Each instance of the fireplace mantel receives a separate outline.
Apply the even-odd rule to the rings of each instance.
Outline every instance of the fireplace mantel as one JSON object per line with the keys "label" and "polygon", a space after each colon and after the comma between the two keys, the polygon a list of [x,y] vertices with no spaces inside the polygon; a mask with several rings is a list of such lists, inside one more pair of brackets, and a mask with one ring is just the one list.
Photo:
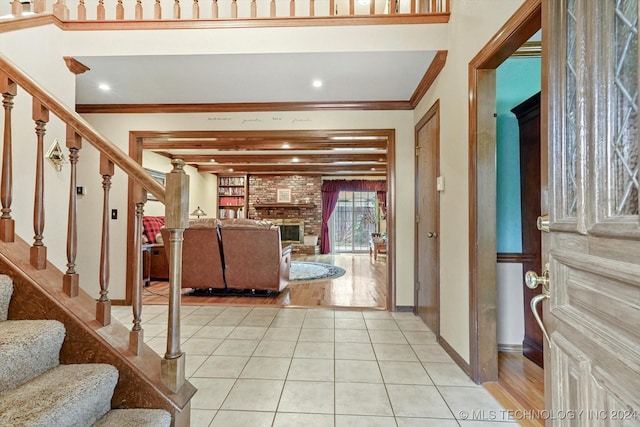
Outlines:
{"label": "fireplace mantel", "polygon": [[261,203],[259,204],[254,204],[254,209],[275,208],[313,208],[317,206],[312,203]]}

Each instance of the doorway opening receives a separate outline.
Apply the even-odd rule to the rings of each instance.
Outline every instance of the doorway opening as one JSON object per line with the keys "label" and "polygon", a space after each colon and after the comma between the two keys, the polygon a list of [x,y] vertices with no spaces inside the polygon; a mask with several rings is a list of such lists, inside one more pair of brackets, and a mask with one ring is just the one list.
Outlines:
{"label": "doorway opening", "polygon": [[[470,173],[469,178],[470,198],[469,202],[470,238],[470,364],[472,379],[478,383],[497,382],[502,375],[518,375],[518,370],[508,370],[513,366],[508,359],[498,357],[497,331],[498,327],[497,308],[497,267],[496,188],[496,143],[497,139],[496,118],[496,70],[541,28],[543,11],[541,0],[527,0],[493,38],[469,63],[470,106],[469,127]],[[542,150],[546,150],[544,106],[541,124]],[[542,93],[542,106],[546,105],[545,78],[541,81]],[[545,61],[544,54],[546,41],[542,34],[543,70]],[[542,395],[542,379],[538,378],[539,391]],[[512,401],[503,403],[506,407],[514,405]],[[539,212],[539,206],[534,209]]]}

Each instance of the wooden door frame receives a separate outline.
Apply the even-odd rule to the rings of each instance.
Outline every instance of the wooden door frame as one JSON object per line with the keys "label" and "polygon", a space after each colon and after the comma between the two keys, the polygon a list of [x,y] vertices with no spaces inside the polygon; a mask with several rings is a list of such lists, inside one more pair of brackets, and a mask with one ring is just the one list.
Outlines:
{"label": "wooden door frame", "polygon": [[[438,121],[436,124],[436,132],[437,136],[436,147],[436,176],[440,176],[440,121],[439,117],[440,109],[440,101],[438,98],[425,114],[415,126],[414,131],[414,137],[417,150],[418,138],[418,132],[423,127],[438,113]],[[437,244],[436,255],[436,262],[437,266],[436,277],[436,303],[438,315],[436,318],[436,329],[433,331],[439,341],[440,337],[440,273],[439,269],[440,263],[440,259],[439,240],[436,240]],[[419,159],[416,154],[415,161],[415,213],[417,217],[419,206],[418,202],[419,176],[418,171],[419,163]],[[435,231],[439,234],[440,214],[439,196],[436,200],[435,212],[437,212],[435,224],[436,223]],[[414,253],[417,259],[419,246],[418,243],[418,222],[414,226]],[[414,283],[414,314],[419,315],[418,310],[418,291]],[[414,263],[414,276],[417,280],[419,272],[418,265],[418,258]]]}
{"label": "wooden door frame", "polygon": [[[395,260],[396,248],[396,186],[395,129],[359,129],[337,130],[327,130],[247,131],[232,131],[240,136],[258,136],[273,133],[280,135],[284,133],[293,136],[316,136],[320,133],[330,135],[343,135],[347,132],[354,133],[387,137],[387,215],[386,213],[388,242],[387,253],[387,287],[386,310],[391,311],[396,311],[396,264]],[[129,131],[129,156],[142,165],[143,139],[147,137],[180,137],[192,131]],[[134,209],[128,209],[127,216],[127,260],[133,260],[133,233],[135,217]],[[132,301],[132,287],[134,275],[134,267],[132,262],[127,262],[125,304],[130,305]],[[134,206],[134,192],[137,187],[132,179],[128,179],[128,206]],[[215,138],[216,130],[198,132]],[[226,135],[230,131],[224,131]]]}
{"label": "wooden door frame", "polygon": [[[495,126],[496,68],[510,56],[525,42],[541,28],[542,14],[542,0],[527,0],[469,63],[469,276],[470,280],[469,303],[470,370],[472,379],[477,383],[498,380],[496,282],[496,187],[495,153],[496,149]],[[546,82],[543,70],[542,85],[542,105],[545,105]],[[541,119],[541,135],[546,135],[546,112]]]}

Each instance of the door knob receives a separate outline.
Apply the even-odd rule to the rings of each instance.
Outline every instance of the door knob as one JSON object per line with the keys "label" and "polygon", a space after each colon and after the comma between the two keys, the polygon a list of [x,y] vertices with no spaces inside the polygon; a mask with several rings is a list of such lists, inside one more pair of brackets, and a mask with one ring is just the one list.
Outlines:
{"label": "door knob", "polygon": [[435,238],[437,237],[437,233],[435,232],[427,232],[427,237],[430,238]]}
{"label": "door knob", "polygon": [[544,232],[550,232],[550,228],[549,223],[550,225],[549,218],[549,214],[538,216],[536,225],[538,230]]}
{"label": "door knob", "polygon": [[538,276],[537,272],[531,271],[527,271],[525,275],[525,283],[528,288],[532,289],[536,289],[541,284],[543,288],[548,287],[549,279],[549,273],[547,269],[545,269],[542,274],[542,276]]}

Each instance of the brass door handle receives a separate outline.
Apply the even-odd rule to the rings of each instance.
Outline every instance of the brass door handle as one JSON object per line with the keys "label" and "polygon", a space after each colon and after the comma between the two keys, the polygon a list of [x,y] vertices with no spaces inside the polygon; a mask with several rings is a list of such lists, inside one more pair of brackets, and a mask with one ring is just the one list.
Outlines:
{"label": "brass door handle", "polygon": [[427,232],[427,237],[430,238],[435,238],[437,237],[437,233],[435,232]]}
{"label": "brass door handle", "polygon": [[525,283],[528,288],[535,289],[540,285],[542,285],[542,290],[541,294],[534,296],[530,302],[530,308],[535,319],[541,329],[546,340],[550,343],[549,336],[537,310],[537,306],[542,300],[550,298],[549,285],[550,274],[549,271],[549,263],[546,263],[541,276],[539,276],[533,271],[527,271],[525,275]]}

